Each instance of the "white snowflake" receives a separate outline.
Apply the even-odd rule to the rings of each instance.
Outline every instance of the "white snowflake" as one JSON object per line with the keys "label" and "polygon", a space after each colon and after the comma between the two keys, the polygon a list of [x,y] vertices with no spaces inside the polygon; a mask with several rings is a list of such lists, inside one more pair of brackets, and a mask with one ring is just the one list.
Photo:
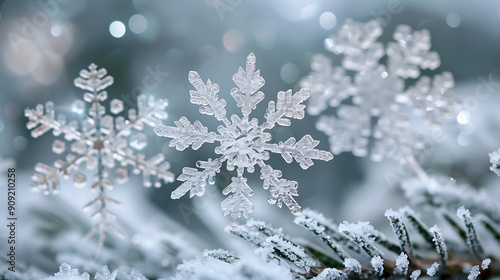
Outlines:
{"label": "white snowflake", "polygon": [[[153,185],[157,188],[161,186],[160,180],[171,183],[174,179],[173,174],[169,171],[170,163],[166,161],[163,154],[158,154],[148,159],[141,152],[147,145],[147,136],[141,132],[147,126],[154,127],[168,117],[164,110],[167,105],[167,101],[162,99],[156,100],[152,96],[140,95],[138,99],[138,110],[132,109],[128,110],[128,120],[119,115],[124,109],[122,100],[114,99],[110,101],[110,111],[114,116],[107,114],[103,103],[107,98],[106,88],[113,84],[113,77],[109,76],[104,68],[98,69],[95,64],[91,64],[88,70],[82,70],[79,77],[74,80],[75,86],[85,90],[83,100],[77,100],[73,106],[73,111],[81,116],[81,125],[75,120],[67,121],[66,115],[62,114],[55,115],[54,103],[50,101],[44,105],[39,104],[33,109],[27,108],[24,115],[29,118],[27,128],[31,130],[31,135],[36,138],[51,130],[54,136],[63,135],[65,141],[57,139],[53,142],[52,151],[58,154],[66,153],[68,141],[70,147],[64,159],[60,159],[55,162],[53,167],[40,163],[36,165],[33,177],[34,183],[31,190],[40,191],[46,194],[59,192],[61,177],[66,179],[73,173],[73,185],[80,188],[85,186],[87,182],[86,174],[78,172],[85,162],[87,169],[96,170],[91,189],[100,193],[91,202],[86,205],[86,209],[97,208],[92,217],[98,219],[97,225],[90,231],[89,236],[99,232],[101,245],[108,231],[120,235],[119,231],[110,221],[115,215],[108,210],[108,205],[120,203],[109,197],[105,191],[113,188],[113,183],[109,178],[109,169],[115,169],[115,182],[122,183],[127,181],[129,176],[127,166],[131,166],[134,174],[142,173],[144,186],[149,187]],[[89,105],[88,114],[85,112],[87,102]]]}
{"label": "white snowflake", "polygon": [[191,197],[204,195],[207,179],[210,184],[215,184],[215,176],[226,161],[228,171],[237,169],[237,176],[232,178],[232,182],[223,191],[223,195],[230,195],[220,204],[224,214],[232,216],[232,225],[236,226],[241,215],[248,219],[254,207],[247,197],[253,194],[244,175],[245,170],[250,173],[255,172],[255,166],[259,167],[264,189],[269,189],[271,195],[267,202],[281,206],[283,202],[294,214],[301,213],[301,208],[293,197],[298,195],[297,182],[281,178],[283,172],[274,169],[265,163],[273,152],[281,155],[288,164],[295,159],[304,170],[313,165],[313,159],[329,161],[333,158],[332,153],[315,149],[319,142],[307,134],[298,141],[292,137],[284,142],[270,143],[272,136],[268,131],[276,125],[289,126],[292,119],[303,119],[305,107],[302,103],[309,98],[309,89],[302,89],[294,94],[291,90],[278,92],[277,101],[270,101],[267,108],[264,122],[260,124],[256,118],[250,119],[250,114],[264,98],[264,93],[258,90],[266,83],[260,75],[260,71],[255,69],[256,56],[251,52],[247,58],[245,71],[241,66],[237,73],[233,75],[233,80],[237,86],[230,91],[242,113],[241,117],[234,114],[228,120],[225,109],[226,101],[218,96],[219,86],[209,80],[205,84],[197,72],[190,71],[189,80],[196,90],[190,90],[191,103],[200,105],[200,114],[212,115],[224,125],[219,125],[216,132],[210,132],[199,120],[192,123],[185,117],[181,117],[174,127],[159,125],[154,130],[158,136],[173,138],[168,145],[182,151],[190,146],[196,151],[205,143],[220,143],[213,151],[221,157],[196,162],[198,168],[185,167],[177,180],[185,182],[170,195],[174,199],[178,199],[189,191]]}
{"label": "white snowflake", "polygon": [[[312,115],[319,115],[329,107],[336,108],[335,114],[330,116],[322,115],[317,122],[317,128],[329,136],[331,151],[335,154],[350,152],[357,156],[367,156],[371,138],[374,142],[371,154],[373,161],[388,158],[401,162],[418,150],[423,148],[423,136],[408,131],[409,118],[401,108],[413,108],[413,115],[424,115],[431,127],[435,128],[446,119],[452,118],[461,105],[451,89],[454,85],[453,76],[448,71],[433,77],[421,76],[421,69],[435,70],[440,64],[439,54],[430,50],[430,34],[428,30],[414,31],[407,25],[399,25],[393,35],[394,40],[385,46],[377,41],[382,34],[382,26],[375,20],[364,23],[349,20],[339,29],[338,34],[327,38],[324,43],[327,50],[343,57],[341,66],[332,66],[331,60],[323,55],[314,55],[311,63],[312,73],[301,80],[301,86],[312,88],[307,112]],[[420,78],[415,84],[406,81]]]}

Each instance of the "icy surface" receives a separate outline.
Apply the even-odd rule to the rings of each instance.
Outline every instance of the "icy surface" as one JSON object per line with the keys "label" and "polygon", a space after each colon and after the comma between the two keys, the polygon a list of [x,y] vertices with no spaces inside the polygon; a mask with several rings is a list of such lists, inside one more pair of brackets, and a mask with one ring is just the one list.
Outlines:
{"label": "icy surface", "polygon": [[204,143],[219,142],[213,151],[220,157],[197,162],[197,168],[186,167],[177,180],[185,182],[172,192],[172,198],[177,199],[189,192],[190,197],[204,195],[206,182],[215,183],[215,177],[225,161],[229,171],[236,170],[237,175],[231,178],[231,183],[221,192],[228,197],[220,204],[225,216],[230,214],[234,228],[238,223],[238,219],[242,217],[248,218],[255,207],[247,197],[254,193],[248,185],[244,172],[253,173],[258,165],[260,169],[260,177],[263,181],[263,187],[270,192],[269,203],[276,204],[280,207],[285,204],[294,215],[303,211],[293,197],[298,195],[297,182],[282,178],[282,171],[274,169],[266,163],[272,153],[280,154],[286,162],[291,163],[294,159],[304,170],[313,165],[313,159],[329,161],[334,157],[330,152],[314,149],[320,143],[309,135],[303,136],[299,141],[292,137],[283,142],[272,143],[271,129],[276,126],[291,126],[291,119],[303,119],[305,106],[303,102],[310,97],[309,89],[301,89],[294,94],[291,90],[278,92],[276,101],[270,101],[261,124],[257,118],[250,118],[250,114],[264,98],[264,93],[258,90],[265,84],[264,78],[260,76],[260,70],[255,70],[256,56],[251,52],[247,57],[245,70],[240,67],[237,73],[233,75],[233,80],[237,86],[229,91],[241,109],[241,116],[234,114],[228,118],[225,107],[226,99],[219,99],[219,86],[211,81],[203,82],[197,72],[191,71],[188,79],[195,89],[190,91],[191,103],[200,105],[199,113],[207,115],[212,115],[221,123],[215,132],[210,132],[199,120],[192,123],[185,117],[181,117],[174,127],[159,125],[154,129],[157,135],[172,138],[169,145],[181,151],[189,147],[197,151]]}

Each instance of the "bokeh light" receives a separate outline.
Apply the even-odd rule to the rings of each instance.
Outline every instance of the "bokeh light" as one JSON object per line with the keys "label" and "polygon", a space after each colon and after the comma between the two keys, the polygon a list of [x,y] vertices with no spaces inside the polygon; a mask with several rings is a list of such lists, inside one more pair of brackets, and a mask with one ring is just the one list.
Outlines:
{"label": "bokeh light", "polygon": [[459,15],[456,13],[449,13],[446,17],[446,22],[448,25],[449,26],[453,28],[457,28],[461,23],[461,19]]}
{"label": "bokeh light", "polygon": [[119,38],[123,37],[126,32],[126,28],[124,24],[120,21],[114,21],[110,24],[109,29],[110,33],[113,37],[118,38]]}
{"label": "bokeh light", "polygon": [[15,136],[13,140],[13,144],[14,148],[21,151],[27,148],[28,143],[27,139],[23,136]]}
{"label": "bokeh light", "polygon": [[138,14],[136,14],[131,17],[129,21],[129,27],[131,31],[137,34],[144,32],[147,29],[148,25],[147,19],[142,15]]}
{"label": "bokeh light", "polygon": [[319,21],[322,28],[326,30],[330,30],[334,28],[336,25],[337,21],[336,17],[333,13],[329,12],[324,12],[320,17]]}
{"label": "bokeh light", "polygon": [[243,34],[238,30],[234,29],[231,29],[226,32],[223,37],[223,44],[226,49],[231,52],[236,53],[240,51],[243,47],[245,43],[245,38]]}
{"label": "bokeh light", "polygon": [[62,33],[62,27],[59,25],[53,25],[51,29],[51,32],[52,36],[57,37],[59,37]]}
{"label": "bokeh light", "polygon": [[298,66],[296,64],[292,63],[288,63],[282,66],[280,74],[282,79],[285,83],[293,84],[297,82],[300,77],[300,70]]}

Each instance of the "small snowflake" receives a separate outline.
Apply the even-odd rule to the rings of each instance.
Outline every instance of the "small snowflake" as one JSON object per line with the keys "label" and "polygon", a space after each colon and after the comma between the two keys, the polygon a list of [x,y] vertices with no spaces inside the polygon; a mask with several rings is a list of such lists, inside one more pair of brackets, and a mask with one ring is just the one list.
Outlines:
{"label": "small snowflake", "polygon": [[[109,177],[109,169],[115,169],[115,181],[122,184],[127,181],[129,177],[126,167],[131,165],[134,174],[143,173],[143,185],[149,187],[153,185],[157,188],[161,186],[160,180],[171,183],[174,179],[173,174],[169,171],[170,163],[166,161],[163,154],[158,154],[149,159],[141,152],[147,145],[147,136],[141,132],[147,126],[154,127],[168,117],[164,110],[167,105],[166,100],[155,100],[153,96],[139,95],[138,100],[138,110],[132,109],[128,110],[128,119],[118,115],[124,110],[123,101],[116,99],[110,101],[110,111],[114,116],[107,114],[103,103],[107,98],[106,88],[113,84],[113,77],[107,75],[106,69],[97,69],[96,64],[91,64],[88,70],[82,70],[79,77],[74,80],[75,86],[87,91],[83,97],[84,101],[78,99],[73,106],[73,111],[82,117],[81,125],[75,120],[67,121],[64,114],[55,115],[54,103],[50,101],[44,105],[38,104],[35,109],[25,109],[25,116],[29,118],[27,128],[31,130],[31,135],[36,138],[51,130],[55,136],[63,135],[65,141],[57,139],[53,142],[52,151],[60,155],[67,151],[67,142],[70,147],[64,159],[60,159],[55,162],[53,167],[40,163],[36,165],[33,177],[34,183],[31,190],[40,191],[46,194],[59,192],[61,177],[66,179],[73,173],[73,184],[77,187],[84,187],[87,182],[87,176],[79,171],[84,162],[88,170],[96,170],[91,189],[100,193],[91,202],[86,205],[86,209],[97,208],[92,217],[100,220],[88,235],[99,232],[101,245],[108,231],[120,235],[119,231],[110,221],[115,215],[108,210],[108,204],[118,204],[119,202],[109,197],[105,191],[112,188],[113,184]],[[89,104],[88,114],[85,113],[86,103]]]}
{"label": "small snowflake", "polygon": [[295,159],[304,170],[313,165],[313,159],[329,161],[333,158],[331,153],[314,148],[320,143],[307,134],[298,141],[292,137],[284,142],[270,143],[272,136],[268,131],[276,125],[287,126],[291,124],[291,119],[303,119],[305,107],[302,103],[310,97],[309,89],[302,89],[294,94],[291,90],[278,92],[277,101],[270,101],[264,116],[265,121],[260,124],[256,118],[250,119],[250,114],[264,98],[264,93],[258,90],[264,85],[265,81],[260,75],[260,70],[255,70],[256,57],[252,52],[247,58],[245,71],[241,66],[237,73],[233,75],[233,80],[237,86],[230,91],[242,113],[241,117],[234,114],[228,119],[226,115],[226,101],[218,97],[219,86],[209,80],[205,84],[196,71],[189,72],[189,80],[196,90],[190,90],[191,103],[200,105],[200,114],[212,115],[223,124],[218,127],[216,132],[210,132],[199,120],[192,123],[184,116],[175,122],[176,127],[157,126],[155,129],[156,135],[173,138],[168,145],[182,151],[190,146],[196,151],[205,143],[220,143],[213,151],[221,157],[197,162],[197,168],[186,167],[178,178],[183,184],[172,193],[172,198],[178,199],[189,191],[191,198],[195,195],[200,196],[204,195],[207,178],[210,184],[215,184],[215,175],[226,161],[228,171],[237,169],[237,176],[232,178],[232,182],[223,191],[223,195],[230,195],[220,204],[225,216],[230,214],[232,218],[232,225],[236,226],[241,215],[248,219],[254,207],[247,197],[253,194],[244,175],[245,170],[250,173],[255,172],[255,166],[260,167],[260,177],[263,181],[264,189],[269,189],[271,195],[267,202],[281,206],[283,202],[294,214],[301,213],[301,208],[293,197],[298,195],[297,182],[281,178],[283,172],[274,169],[265,163],[273,152],[281,155],[288,164]]}

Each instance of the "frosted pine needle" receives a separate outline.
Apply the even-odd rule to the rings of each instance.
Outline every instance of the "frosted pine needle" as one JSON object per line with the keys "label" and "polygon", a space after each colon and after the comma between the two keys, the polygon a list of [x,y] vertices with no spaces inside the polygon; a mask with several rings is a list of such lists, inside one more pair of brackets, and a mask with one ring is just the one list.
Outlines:
{"label": "frosted pine needle", "polygon": [[303,211],[293,197],[298,195],[297,182],[282,178],[282,171],[274,169],[266,163],[272,153],[280,154],[286,162],[291,163],[294,159],[304,170],[313,165],[313,159],[328,161],[334,158],[330,152],[314,149],[320,143],[307,134],[298,141],[292,137],[284,142],[271,143],[272,136],[269,132],[275,126],[291,126],[291,119],[302,119],[305,115],[303,102],[310,97],[309,89],[302,89],[295,93],[290,90],[277,93],[277,101],[270,101],[264,116],[265,120],[260,124],[258,119],[250,118],[250,114],[264,98],[264,93],[258,90],[264,86],[265,80],[255,68],[256,56],[252,52],[247,57],[245,70],[240,67],[237,73],[233,75],[233,80],[237,86],[229,92],[241,109],[241,116],[234,114],[228,118],[226,112],[226,99],[219,99],[219,86],[211,81],[203,82],[198,73],[193,71],[189,72],[189,80],[195,89],[190,91],[191,103],[201,106],[199,112],[206,115],[212,115],[222,123],[215,132],[210,132],[199,120],[192,123],[185,117],[181,117],[174,127],[160,125],[155,128],[156,135],[172,138],[168,145],[182,151],[190,146],[196,151],[205,143],[219,143],[214,152],[220,157],[197,162],[197,168],[185,167],[178,180],[183,182],[170,196],[175,200],[189,192],[190,197],[204,195],[206,183],[215,184],[215,176],[226,161],[228,171],[236,169],[237,174],[223,192],[227,197],[221,204],[224,215],[231,215],[233,228],[238,225],[238,220],[242,216],[248,219],[255,206],[246,198],[254,193],[248,185],[244,172],[253,173],[258,165],[260,169],[260,177],[263,181],[263,187],[270,191],[269,203],[281,207],[284,203],[294,215]]}
{"label": "frosted pine needle", "polygon": [[467,237],[467,244],[474,255],[480,260],[482,259],[483,251],[482,247],[479,242],[477,236],[476,232],[470,212],[470,211],[463,206],[461,206],[461,207],[457,209],[457,215],[464,223],[466,227]]}
{"label": "frosted pine needle", "polygon": [[113,77],[109,76],[104,68],[98,69],[95,64],[91,64],[88,70],[80,70],[80,76],[74,80],[75,86],[86,91],[83,95],[83,100],[77,100],[73,106],[73,111],[82,117],[81,125],[77,120],[67,120],[66,115],[58,114],[56,118],[54,103],[50,101],[44,105],[38,104],[34,109],[26,108],[25,115],[28,119],[27,128],[31,130],[31,135],[36,138],[50,131],[56,136],[62,135],[64,140],[58,138],[53,142],[52,151],[57,154],[65,154],[65,158],[55,161],[53,167],[39,162],[35,167],[35,172],[32,177],[34,181],[32,191],[41,191],[45,194],[56,193],[60,190],[60,179],[73,175],[73,186],[80,188],[87,184],[87,176],[79,171],[85,165],[87,169],[95,170],[94,179],[90,190],[98,192],[97,196],[85,206],[86,210],[94,209],[93,218],[97,219],[97,223],[88,236],[99,233],[99,245],[103,242],[108,232],[121,235],[120,231],[111,222],[115,215],[109,210],[109,205],[118,204],[118,201],[108,196],[107,191],[113,188],[113,181],[110,177],[110,172],[113,168],[115,172],[114,181],[122,184],[129,179],[129,165],[135,174],[143,173],[143,185],[147,187],[153,186],[160,187],[163,180],[165,183],[174,181],[174,175],[169,171],[170,163],[166,161],[163,154],[159,154],[147,159],[142,151],[147,145],[147,136],[141,132],[148,126],[154,127],[168,117],[164,110],[167,105],[167,101],[162,99],[155,100],[153,96],[140,95],[137,100],[139,108],[128,110],[128,118],[118,115],[124,110],[123,101],[116,99],[111,100],[109,104],[109,110],[112,114],[107,114],[104,104],[108,96],[105,89],[113,84]]}
{"label": "frosted pine needle", "polygon": [[444,266],[448,259],[448,254],[446,245],[440,228],[436,225],[435,225],[429,229],[429,231],[433,236],[433,241],[435,244],[436,250],[437,252],[441,257]]}

